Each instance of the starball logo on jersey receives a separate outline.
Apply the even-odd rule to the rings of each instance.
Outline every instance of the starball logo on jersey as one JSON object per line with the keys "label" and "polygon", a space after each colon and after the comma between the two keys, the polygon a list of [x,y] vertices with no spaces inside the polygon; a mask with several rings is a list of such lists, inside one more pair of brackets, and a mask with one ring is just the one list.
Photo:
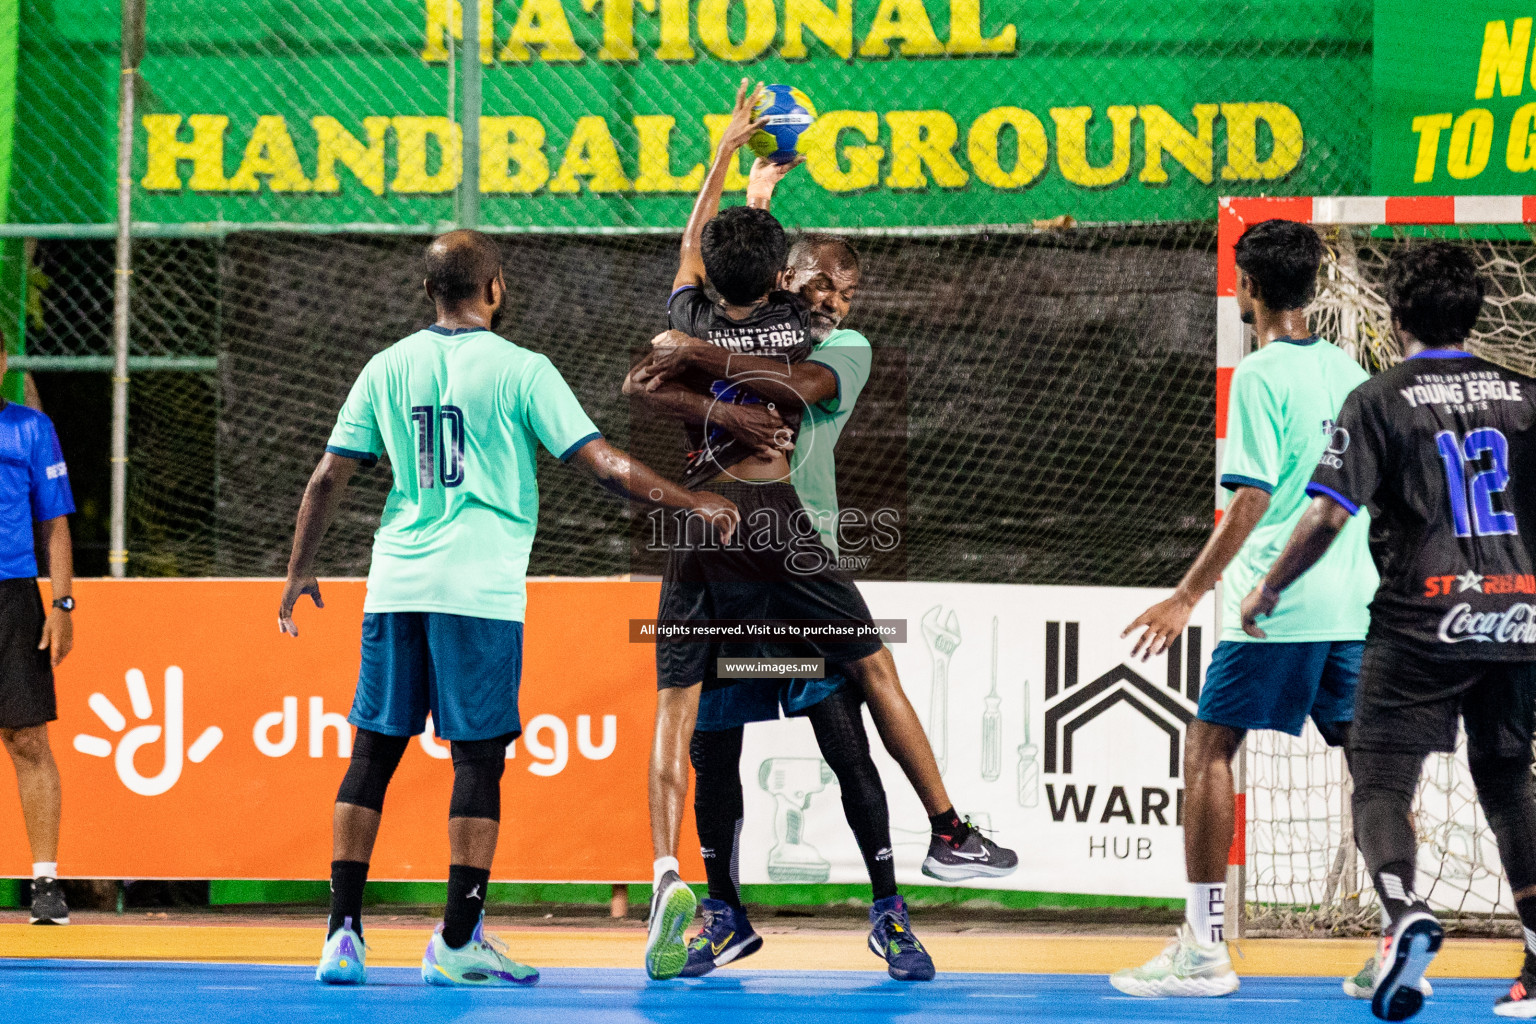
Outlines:
{"label": "starball logo on jersey", "polygon": [[1423,597],[1432,598],[1470,591],[1487,594],[1536,594],[1536,575],[1524,574],[1479,574],[1469,570],[1460,574],[1445,574],[1426,577]]}

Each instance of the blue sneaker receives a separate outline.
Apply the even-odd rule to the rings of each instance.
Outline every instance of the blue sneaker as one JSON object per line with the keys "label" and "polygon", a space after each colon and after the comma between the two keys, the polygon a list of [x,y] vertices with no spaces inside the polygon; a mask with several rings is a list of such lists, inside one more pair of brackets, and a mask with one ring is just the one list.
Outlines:
{"label": "blue sneaker", "polygon": [[704,920],[703,930],[689,943],[686,964],[681,972],[680,977],[700,977],[734,960],[748,956],[761,949],[764,940],[753,929],[744,911],[735,909],[725,902],[706,898],[701,904]]}
{"label": "blue sneaker", "polygon": [[907,910],[903,898],[898,895],[875,902],[869,913],[872,926],[868,940],[870,950],[887,961],[890,977],[904,981],[931,981],[935,975],[935,967],[932,959],[912,932]]}
{"label": "blue sneaker", "polygon": [[353,929],[352,917],[345,917],[343,925],[328,937],[323,947],[321,960],[316,973],[316,980],[327,984],[346,985],[360,985],[365,983],[366,974],[365,957],[367,948],[358,933]]}
{"label": "blue sneaker", "polygon": [[458,949],[449,948],[442,936],[443,924],[438,925],[423,957],[422,966],[423,980],[429,984],[448,986],[482,987],[525,986],[535,984],[540,978],[536,969],[513,961],[505,955],[507,948],[503,942],[483,932],[483,912],[468,943]]}

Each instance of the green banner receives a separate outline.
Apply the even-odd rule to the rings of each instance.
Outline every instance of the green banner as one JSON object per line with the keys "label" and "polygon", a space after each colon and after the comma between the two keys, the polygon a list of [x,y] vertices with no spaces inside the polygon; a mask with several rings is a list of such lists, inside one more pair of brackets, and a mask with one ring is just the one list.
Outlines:
{"label": "green banner", "polygon": [[1536,185],[1530,172],[1536,168],[1536,71],[1532,35],[1536,5],[1526,0],[1376,0],[1374,82],[1376,108],[1371,178],[1375,193],[1393,195],[1528,194]]}
{"label": "green banner", "polygon": [[[1185,0],[1170,6],[1131,0],[480,0],[482,221],[490,225],[539,229],[676,228],[683,222],[739,77],[796,85],[809,95],[820,116],[801,144],[809,163],[783,187],[796,224],[882,228],[1018,223],[1067,215],[1082,221],[1210,219],[1218,195],[1360,192],[1367,185],[1369,0],[1300,0],[1281,7],[1255,0]],[[450,222],[461,168],[459,128],[454,115],[456,0],[389,0],[345,6],[326,0],[149,0],[143,100],[135,141],[135,220],[427,224]],[[100,0],[23,0],[22,137],[13,220],[35,222],[109,221],[116,9]]]}

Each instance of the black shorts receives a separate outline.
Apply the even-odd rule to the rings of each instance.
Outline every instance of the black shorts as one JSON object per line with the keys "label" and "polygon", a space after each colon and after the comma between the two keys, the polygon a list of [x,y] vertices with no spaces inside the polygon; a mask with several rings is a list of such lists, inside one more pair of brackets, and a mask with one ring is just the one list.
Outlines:
{"label": "black shorts", "polygon": [[1387,640],[1369,639],[1364,652],[1349,743],[1352,749],[1417,753],[1455,751],[1459,718],[1466,724],[1469,758],[1531,758],[1536,711],[1536,664],[1528,662],[1437,661],[1409,652]]}
{"label": "black shorts", "polygon": [[[730,481],[706,487],[738,504],[742,520],[730,545],[719,545],[695,515],[675,513],[668,519],[667,558],[657,621],[679,623],[709,620],[831,620],[871,622],[870,610],[849,575],[837,567],[835,557],[823,544],[792,485],[780,482],[759,484]],[[830,665],[857,661],[882,649],[879,639],[801,641],[791,645],[775,644],[770,652],[760,643],[657,639],[658,689],[704,683],[708,686],[721,685],[714,674],[717,657],[754,657],[766,654],[825,658]]]}
{"label": "black shorts", "polygon": [[37,648],[45,619],[38,583],[32,578],[0,579],[0,728],[19,729],[41,725],[57,719],[56,697],[49,651]]}

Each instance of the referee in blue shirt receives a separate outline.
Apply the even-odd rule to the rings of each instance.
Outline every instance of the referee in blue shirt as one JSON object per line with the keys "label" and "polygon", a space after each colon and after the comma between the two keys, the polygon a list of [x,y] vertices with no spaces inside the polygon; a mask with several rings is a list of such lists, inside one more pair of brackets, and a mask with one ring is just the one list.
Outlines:
{"label": "referee in blue shirt", "polygon": [[[22,808],[34,863],[31,912],[32,924],[68,924],[68,907],[56,878],[61,799],[60,776],[49,745],[47,723],[57,718],[53,670],[72,649],[73,563],[67,515],[75,510],[64,461],[54,427],[44,413],[0,398],[0,737],[15,766]],[[47,548],[54,606],[45,616],[38,584],[33,524]],[[5,347],[0,337],[0,380],[6,371]]]}

